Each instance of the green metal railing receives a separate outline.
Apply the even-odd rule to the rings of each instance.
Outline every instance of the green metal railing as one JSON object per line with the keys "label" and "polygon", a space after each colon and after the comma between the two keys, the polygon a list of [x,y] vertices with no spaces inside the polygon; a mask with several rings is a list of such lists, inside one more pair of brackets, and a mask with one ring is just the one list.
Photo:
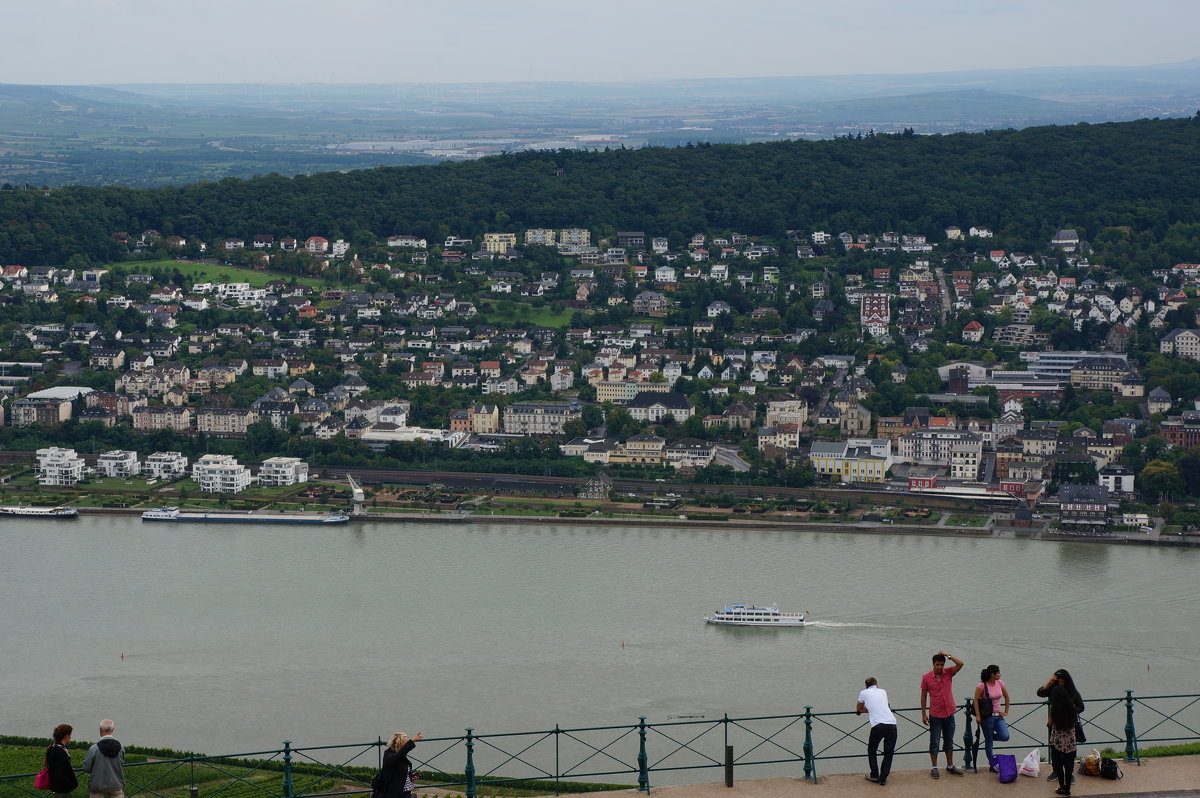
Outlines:
{"label": "green metal railing", "polygon": [[[483,786],[538,789],[556,793],[578,791],[577,782],[633,784],[648,793],[653,775],[725,768],[728,780],[734,768],[748,769],[791,764],[801,765],[804,778],[815,781],[819,764],[838,772],[837,762],[864,759],[869,723],[852,711],[818,712],[806,705],[803,713],[739,718],[683,719],[651,724],[642,716],[636,724],[554,729],[530,732],[479,734],[471,727],[461,736],[426,738],[413,752],[414,767],[425,774],[419,786],[456,789],[474,798]],[[384,741],[300,748],[285,740],[281,749],[222,756],[185,756],[157,760],[131,752],[125,769],[127,798],[331,798],[336,795],[370,793],[370,780],[380,765]],[[1128,691],[1121,697],[1089,700],[1082,721],[1089,740],[1081,748],[1123,748],[1126,761],[1140,763],[1142,745],[1200,741],[1200,694],[1141,696]],[[1046,745],[1045,702],[1012,703],[1007,717],[1011,738],[994,749],[1022,751]],[[894,709],[900,732],[895,753],[896,757],[928,756],[928,729],[921,723],[919,707]],[[966,699],[958,716],[962,747],[956,756],[967,769],[977,765],[974,721]],[[45,797],[32,787],[34,773],[0,776],[0,798]],[[1139,734],[1134,715],[1144,727]]]}

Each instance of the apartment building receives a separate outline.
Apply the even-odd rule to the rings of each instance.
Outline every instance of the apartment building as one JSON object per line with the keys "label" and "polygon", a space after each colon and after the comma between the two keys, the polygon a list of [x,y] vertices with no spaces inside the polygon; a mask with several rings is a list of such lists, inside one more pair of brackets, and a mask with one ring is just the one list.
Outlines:
{"label": "apartment building", "polygon": [[134,430],[145,431],[164,429],[171,429],[177,431],[191,431],[193,418],[191,408],[178,406],[142,406],[133,411]]}
{"label": "apartment building", "polygon": [[192,466],[192,478],[203,492],[238,493],[250,486],[251,479],[250,468],[239,464],[234,456],[230,455],[206,454],[199,458]]}
{"label": "apartment building", "polygon": [[1160,341],[1160,353],[1175,354],[1181,357],[1200,361],[1200,329],[1176,329],[1167,333]]}
{"label": "apartment building", "polygon": [[983,441],[981,436],[973,432],[942,430],[917,430],[899,437],[899,457],[909,462],[920,464],[930,464],[949,467],[950,477],[965,480],[975,480],[979,478],[979,471],[982,460]]}
{"label": "apartment building", "polygon": [[828,477],[841,482],[884,483],[893,462],[891,441],[885,438],[852,438],[844,441],[826,442],[814,442],[808,456],[818,475]]}
{"label": "apartment building", "polygon": [[260,485],[269,486],[288,486],[308,482],[309,465],[299,458],[278,456],[269,458],[263,461],[258,473],[258,478]]}
{"label": "apartment building", "polygon": [[12,426],[24,426],[32,424],[53,425],[67,420],[72,417],[72,402],[66,399],[44,398],[31,398],[27,397],[13,402],[10,408]]}
{"label": "apartment building", "polygon": [[75,450],[61,447],[49,447],[36,450],[39,484],[45,486],[66,486],[75,485],[84,479],[85,465],[84,460],[78,456]]}
{"label": "apartment building", "polygon": [[171,451],[162,451],[151,454],[142,464],[142,475],[150,479],[155,479],[163,481],[169,481],[186,475],[188,467],[188,458],[179,452]]}
{"label": "apartment building", "polygon": [[252,409],[244,408],[202,408],[197,411],[196,418],[196,424],[197,432],[221,437],[241,437],[246,435],[249,426],[259,421],[259,414]]}
{"label": "apartment building", "polygon": [[140,465],[136,451],[120,450],[112,450],[100,455],[96,465],[99,471],[109,477],[128,478],[140,474]]}
{"label": "apartment building", "polygon": [[516,402],[507,406],[503,413],[503,428],[505,433],[528,435],[561,435],[567,421],[582,417],[582,404],[576,400],[569,402]]}
{"label": "apartment building", "polygon": [[504,254],[516,246],[517,242],[515,233],[485,233],[483,239],[483,251],[496,254]]}

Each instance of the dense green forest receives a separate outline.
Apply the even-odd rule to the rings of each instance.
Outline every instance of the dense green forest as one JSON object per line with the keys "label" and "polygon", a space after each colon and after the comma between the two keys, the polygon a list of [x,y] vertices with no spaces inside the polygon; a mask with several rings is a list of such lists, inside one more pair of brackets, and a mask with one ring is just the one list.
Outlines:
{"label": "dense green forest", "polygon": [[888,135],[847,137],[829,141],[730,145],[725,144],[597,152],[534,152],[432,166],[392,167],[290,178],[275,175],[159,189],[87,188],[0,191],[0,255],[5,263],[58,264],[75,254],[106,263],[126,255],[110,234],[146,230],[206,239],[263,234],[362,238],[412,232],[439,243],[446,234],[467,236],[532,227],[587,226],[602,235],[629,228],[672,237],[673,245],[692,232],[728,230],[775,237],[788,229],[914,232],[937,239],[945,226],[988,225],[1014,245],[1040,250],[1056,228],[1070,225],[1087,238],[1106,228],[1127,228],[1133,238],[1161,239],[1171,224],[1200,222],[1200,115],[1194,118],[1009,130],[941,136]]}

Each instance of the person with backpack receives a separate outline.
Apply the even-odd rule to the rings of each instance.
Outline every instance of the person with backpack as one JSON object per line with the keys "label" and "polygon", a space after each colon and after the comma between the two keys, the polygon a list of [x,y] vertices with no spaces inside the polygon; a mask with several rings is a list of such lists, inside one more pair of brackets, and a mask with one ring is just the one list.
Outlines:
{"label": "person with backpack", "polygon": [[1084,710],[1084,704],[1069,672],[1059,668],[1047,683],[1036,691],[1038,697],[1048,698],[1049,710],[1048,726],[1050,733],[1049,747],[1052,767],[1060,785],[1055,793],[1059,795],[1070,795],[1077,743],[1076,730],[1079,716]]}
{"label": "person with backpack", "polygon": [[1000,669],[994,663],[981,671],[980,681],[975,689],[973,702],[975,718],[984,738],[986,755],[991,772],[997,772],[993,749],[994,741],[1006,742],[1011,738],[1005,718],[1009,710],[1010,701],[1008,692],[1000,676]]}

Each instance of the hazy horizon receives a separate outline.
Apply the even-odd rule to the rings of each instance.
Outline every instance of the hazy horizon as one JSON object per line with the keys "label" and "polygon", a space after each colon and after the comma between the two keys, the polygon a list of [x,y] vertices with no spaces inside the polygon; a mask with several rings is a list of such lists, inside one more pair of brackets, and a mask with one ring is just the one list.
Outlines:
{"label": "hazy horizon", "polygon": [[998,69],[1149,66],[1187,61],[1198,55],[1193,33],[1200,20],[1200,4],[1190,0],[1001,0],[981,6],[943,0],[912,0],[904,5],[864,0],[818,0],[786,6],[761,0],[730,4],[721,0],[612,0],[604,5],[568,0],[515,0],[503,5],[485,0],[448,0],[442,4],[402,5],[386,0],[249,0],[8,0],[6,17],[13,35],[0,55],[0,75],[6,83],[53,85],[206,84],[210,83],[347,84],[572,82],[589,83],[697,79],[899,75]]}

